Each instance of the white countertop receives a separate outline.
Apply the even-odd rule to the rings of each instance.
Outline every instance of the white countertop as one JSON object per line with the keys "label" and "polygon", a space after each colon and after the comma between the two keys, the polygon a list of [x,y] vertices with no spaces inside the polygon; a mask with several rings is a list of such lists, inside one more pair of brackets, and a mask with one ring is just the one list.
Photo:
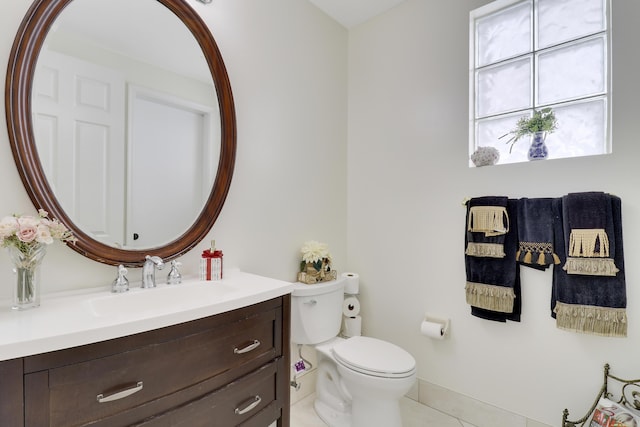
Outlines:
{"label": "white countertop", "polygon": [[0,303],[0,361],[98,342],[181,323],[233,310],[291,293],[293,287],[291,283],[238,271],[225,271],[225,278],[221,281],[203,281],[184,279],[181,285],[160,285],[156,288],[142,289],[133,284],[130,291],[119,294],[111,293],[109,288],[103,288],[76,292],[47,295],[42,297],[40,307],[22,311],[12,310],[8,302]]}

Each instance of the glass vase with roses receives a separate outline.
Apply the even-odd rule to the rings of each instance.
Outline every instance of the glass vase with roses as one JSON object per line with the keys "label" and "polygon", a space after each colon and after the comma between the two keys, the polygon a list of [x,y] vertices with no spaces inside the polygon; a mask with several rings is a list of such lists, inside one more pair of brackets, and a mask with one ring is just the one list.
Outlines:
{"label": "glass vase with roses", "polygon": [[49,218],[48,213],[40,208],[38,216],[22,215],[16,215],[4,217],[0,221],[0,244],[8,249],[12,261],[14,265],[14,271],[16,275],[16,282],[14,287],[12,308],[18,310],[40,306],[40,267],[46,252],[46,247],[56,240],[66,243],[75,243],[76,239],[68,228],[58,220]]}

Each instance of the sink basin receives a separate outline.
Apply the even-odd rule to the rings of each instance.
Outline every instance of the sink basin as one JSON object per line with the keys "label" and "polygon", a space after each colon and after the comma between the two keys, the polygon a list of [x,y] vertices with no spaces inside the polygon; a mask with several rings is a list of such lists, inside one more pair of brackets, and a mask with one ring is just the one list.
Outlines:
{"label": "sink basin", "polygon": [[210,304],[214,302],[219,302],[232,298],[240,292],[238,288],[224,283],[207,281],[176,285],[159,285],[155,288],[133,288],[123,293],[114,293],[93,297],[85,301],[85,305],[95,317],[109,317],[125,315],[129,316],[154,314],[158,312],[175,311],[180,311]]}

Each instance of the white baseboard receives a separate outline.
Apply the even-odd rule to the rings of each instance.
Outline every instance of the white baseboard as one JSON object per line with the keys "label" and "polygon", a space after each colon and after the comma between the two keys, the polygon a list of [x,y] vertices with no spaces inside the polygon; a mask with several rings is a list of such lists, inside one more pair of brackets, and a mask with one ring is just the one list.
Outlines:
{"label": "white baseboard", "polygon": [[[478,427],[553,427],[542,423],[491,405],[436,385],[419,378],[417,382],[418,388],[418,402],[438,410],[449,415]],[[406,397],[413,398],[409,393]]]}

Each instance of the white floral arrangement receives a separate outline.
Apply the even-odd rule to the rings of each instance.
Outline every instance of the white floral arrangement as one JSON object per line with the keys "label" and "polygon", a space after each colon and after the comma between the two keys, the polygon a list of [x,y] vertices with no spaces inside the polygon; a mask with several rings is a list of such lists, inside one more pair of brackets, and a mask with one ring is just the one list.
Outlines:
{"label": "white floral arrangement", "polygon": [[327,244],[314,241],[308,241],[303,244],[301,251],[302,259],[305,263],[309,263],[316,264],[324,259],[329,259],[330,261],[331,256]]}
{"label": "white floral arrangement", "polygon": [[494,147],[479,147],[470,157],[475,166],[479,167],[489,165],[494,165],[499,161],[500,155],[499,151]]}
{"label": "white floral arrangement", "polygon": [[41,245],[47,245],[52,244],[54,240],[58,240],[62,242],[75,243],[77,240],[66,226],[57,220],[49,218],[48,212],[40,208],[37,217],[26,215],[18,216],[20,215],[6,216],[0,220],[0,245],[3,247],[15,246],[20,252],[27,253],[32,251],[34,247]]}
{"label": "white floral arrangement", "polygon": [[324,281],[336,279],[337,275],[336,271],[331,269],[331,256],[327,244],[312,240],[304,243],[301,250],[302,258],[300,265],[300,271],[298,274],[298,280],[304,283],[311,284]]}

